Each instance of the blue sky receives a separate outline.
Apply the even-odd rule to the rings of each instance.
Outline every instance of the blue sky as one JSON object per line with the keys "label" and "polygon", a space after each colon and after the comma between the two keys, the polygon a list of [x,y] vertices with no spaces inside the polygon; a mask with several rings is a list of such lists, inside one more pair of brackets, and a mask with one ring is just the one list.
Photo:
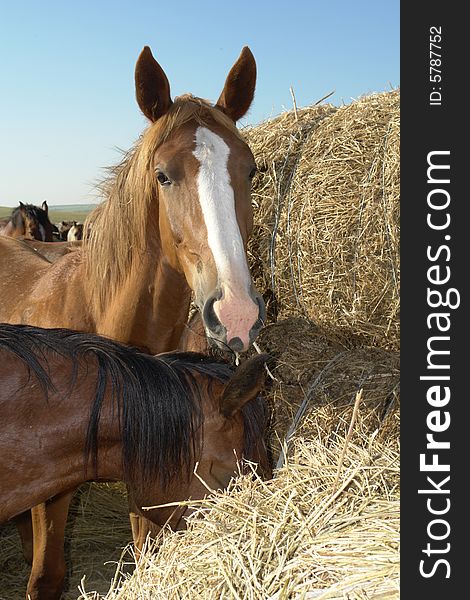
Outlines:
{"label": "blue sky", "polygon": [[147,125],[135,102],[133,78],[135,62],[143,46],[148,44],[169,78],[173,97],[188,92],[216,101],[228,72],[244,45],[249,45],[256,59],[258,68],[257,92],[251,111],[241,124],[254,124],[293,107],[289,87],[293,86],[298,106],[310,105],[335,89],[331,101],[337,105],[367,93],[386,90],[399,85],[399,0],[299,0],[295,2],[269,0],[203,1],[161,2],[157,0],[31,1],[5,2],[1,2],[0,41],[0,205],[16,206],[21,201],[39,204],[46,199],[50,205],[88,203],[97,200],[92,185],[103,173],[103,168],[120,160],[117,148],[128,149]]}

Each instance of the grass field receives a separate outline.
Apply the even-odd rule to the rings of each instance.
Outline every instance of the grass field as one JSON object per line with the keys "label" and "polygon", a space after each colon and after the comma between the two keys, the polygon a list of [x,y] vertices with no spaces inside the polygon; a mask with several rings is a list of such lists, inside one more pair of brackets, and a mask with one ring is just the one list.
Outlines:
{"label": "grass field", "polygon": [[[49,218],[52,223],[56,223],[62,221],[69,221],[74,220],[82,223],[88,213],[96,206],[88,204],[86,205],[74,205],[66,206],[68,205],[49,206]],[[0,218],[10,215],[13,209],[12,207],[8,207],[0,206]]]}

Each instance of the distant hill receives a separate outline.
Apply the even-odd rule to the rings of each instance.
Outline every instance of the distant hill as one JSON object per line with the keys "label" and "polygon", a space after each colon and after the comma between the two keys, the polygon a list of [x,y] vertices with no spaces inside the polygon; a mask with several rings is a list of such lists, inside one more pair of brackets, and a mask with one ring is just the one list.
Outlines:
{"label": "distant hill", "polygon": [[[49,217],[51,222],[56,223],[62,221],[74,220],[77,221],[82,222],[88,214],[90,212],[96,207],[96,204],[72,204],[70,205],[49,205]],[[14,207],[8,207],[0,206],[0,218],[6,216],[10,215]],[[40,206],[41,202],[37,205]]]}
{"label": "distant hill", "polygon": [[83,222],[85,218],[97,205],[95,204],[82,205],[76,204],[74,205],[54,205],[56,206],[49,205],[49,218],[54,224],[63,220],[65,221],[74,220],[79,222]]}
{"label": "distant hill", "polygon": [[49,204],[49,210],[60,211],[68,211],[85,212],[87,213],[94,209],[98,204],[81,204],[59,205],[53,205]]}

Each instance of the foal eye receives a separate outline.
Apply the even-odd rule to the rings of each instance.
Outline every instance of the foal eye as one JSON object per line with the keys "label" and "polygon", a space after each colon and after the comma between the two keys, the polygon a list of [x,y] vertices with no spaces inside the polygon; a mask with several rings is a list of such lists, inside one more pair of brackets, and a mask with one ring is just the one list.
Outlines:
{"label": "foal eye", "polygon": [[162,172],[157,172],[157,179],[159,183],[163,186],[167,186],[171,184],[171,183],[167,176]]}

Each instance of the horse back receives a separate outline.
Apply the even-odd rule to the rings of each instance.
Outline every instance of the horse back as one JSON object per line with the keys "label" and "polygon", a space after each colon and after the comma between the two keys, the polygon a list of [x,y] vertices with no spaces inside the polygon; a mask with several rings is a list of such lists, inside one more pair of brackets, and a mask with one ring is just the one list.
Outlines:
{"label": "horse back", "polygon": [[82,242],[80,241],[75,241],[67,242],[69,241],[55,242],[44,242],[36,240],[22,239],[22,243],[33,249],[36,253],[45,258],[51,263],[56,261],[68,253],[81,248]]}
{"label": "horse back", "polygon": [[86,304],[84,296],[81,254],[80,250],[65,255],[53,263],[27,245],[14,239],[0,237],[0,305],[0,322],[28,324],[45,327],[68,327],[72,329],[93,331],[93,326],[86,312]]}

